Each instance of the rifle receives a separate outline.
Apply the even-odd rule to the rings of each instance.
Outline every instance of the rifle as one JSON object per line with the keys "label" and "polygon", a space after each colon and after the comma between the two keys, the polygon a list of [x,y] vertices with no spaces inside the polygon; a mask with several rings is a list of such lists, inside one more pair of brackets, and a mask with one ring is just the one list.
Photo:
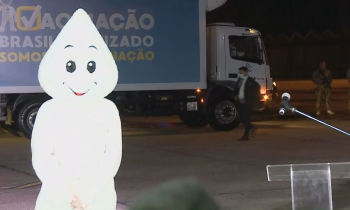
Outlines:
{"label": "rifle", "polygon": [[322,70],[320,69],[319,68],[319,72],[323,77],[322,83],[325,84],[327,85],[325,86],[329,86],[327,87],[331,88],[331,86],[330,82],[326,76],[324,75]]}

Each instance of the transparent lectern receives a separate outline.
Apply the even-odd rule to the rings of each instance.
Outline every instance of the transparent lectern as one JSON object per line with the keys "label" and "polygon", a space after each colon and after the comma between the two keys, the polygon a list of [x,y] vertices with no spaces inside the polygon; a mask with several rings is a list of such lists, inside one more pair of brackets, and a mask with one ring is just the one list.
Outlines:
{"label": "transparent lectern", "polygon": [[[337,179],[350,178],[350,162],[343,163],[327,163],[305,164],[275,165],[267,165],[267,171],[268,181],[291,181],[292,208],[294,210],[333,210],[332,195],[332,188],[331,179]],[[290,95],[289,93],[283,93],[281,105],[279,112],[280,115],[284,115],[288,111],[299,114],[329,127],[348,136],[350,136],[348,132],[310,116],[289,105]]]}
{"label": "transparent lectern", "polygon": [[273,165],[267,165],[267,171],[268,181],[291,181],[292,210],[333,210],[332,195],[332,188],[331,179],[341,179],[350,178],[350,162],[345,162],[343,163],[326,163],[304,164]]}

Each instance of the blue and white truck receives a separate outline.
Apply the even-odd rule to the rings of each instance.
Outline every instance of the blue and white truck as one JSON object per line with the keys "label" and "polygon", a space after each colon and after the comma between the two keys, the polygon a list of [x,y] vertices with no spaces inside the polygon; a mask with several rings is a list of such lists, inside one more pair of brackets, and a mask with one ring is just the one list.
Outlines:
{"label": "blue and white truck", "polygon": [[272,81],[266,52],[259,31],[246,27],[238,27],[229,23],[206,24],[206,12],[224,4],[227,0],[188,0],[184,1],[162,0],[92,0],[88,1],[78,0],[71,1],[19,0],[0,0],[1,23],[0,28],[0,120],[3,128],[24,136],[30,138],[36,114],[42,103],[51,98],[39,86],[37,75],[39,63],[47,50],[61,29],[76,9],[83,8],[87,11],[113,54],[119,69],[119,82],[114,91],[107,98],[115,102],[122,115],[131,114],[153,116],[171,115],[178,114],[183,123],[191,127],[201,127],[208,125],[217,130],[232,130],[238,125],[237,112],[232,92],[238,76],[238,67],[247,66],[250,74],[261,86],[261,103],[255,109],[265,109],[271,98]]}

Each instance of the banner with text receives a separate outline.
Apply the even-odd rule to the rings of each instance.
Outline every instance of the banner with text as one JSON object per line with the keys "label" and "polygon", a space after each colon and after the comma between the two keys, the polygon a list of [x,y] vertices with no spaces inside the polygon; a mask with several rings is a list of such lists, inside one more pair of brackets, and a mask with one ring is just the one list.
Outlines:
{"label": "banner with text", "polygon": [[199,37],[199,9],[198,0],[175,1],[167,0],[100,0],[86,1],[82,0],[66,1],[56,1],[34,0],[29,1],[21,0],[0,0],[0,86],[39,86],[37,75],[39,65],[42,58],[61,29],[76,9],[81,8],[87,11],[110,49],[119,69],[119,84],[162,83],[177,83],[200,82]]}

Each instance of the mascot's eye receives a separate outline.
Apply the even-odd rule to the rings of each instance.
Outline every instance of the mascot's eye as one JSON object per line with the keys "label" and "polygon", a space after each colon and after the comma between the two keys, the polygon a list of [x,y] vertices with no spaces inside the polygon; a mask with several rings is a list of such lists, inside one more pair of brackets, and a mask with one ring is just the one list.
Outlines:
{"label": "mascot's eye", "polygon": [[76,69],[76,65],[74,61],[68,61],[66,64],[66,69],[69,73],[73,73]]}
{"label": "mascot's eye", "polygon": [[91,73],[93,73],[95,71],[96,67],[96,63],[93,61],[89,61],[87,65],[87,70]]}

